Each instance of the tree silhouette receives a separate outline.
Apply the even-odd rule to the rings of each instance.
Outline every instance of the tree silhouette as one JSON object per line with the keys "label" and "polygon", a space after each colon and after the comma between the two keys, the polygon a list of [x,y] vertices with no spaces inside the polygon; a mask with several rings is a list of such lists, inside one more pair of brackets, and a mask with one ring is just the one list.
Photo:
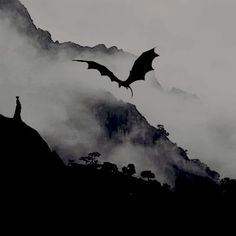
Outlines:
{"label": "tree silhouette", "polygon": [[101,156],[101,154],[97,152],[91,152],[93,153],[89,153],[88,156],[82,157],[79,159],[82,160],[84,163],[85,161],[85,164],[89,166],[98,167],[99,165],[99,161],[96,159]]}
{"label": "tree silhouette", "polygon": [[236,181],[235,179],[225,178],[220,181],[221,189],[223,195],[226,196],[234,198],[236,197]]}
{"label": "tree silhouette", "polygon": [[117,174],[118,172],[118,168],[115,164],[108,162],[104,162],[102,166],[101,170],[107,174]]}
{"label": "tree silhouette", "polygon": [[153,173],[149,170],[145,171],[142,171],[141,173],[141,177],[147,179],[149,182],[150,180],[155,178],[155,174]]}
{"label": "tree silhouette", "polygon": [[168,136],[169,136],[169,134],[165,129],[164,125],[159,124],[158,123],[157,128],[161,134],[161,135]]}
{"label": "tree silhouette", "polygon": [[127,176],[131,176],[130,177],[134,175],[136,173],[135,166],[134,164],[128,164],[128,166],[127,167],[123,167],[122,169],[122,173]]}

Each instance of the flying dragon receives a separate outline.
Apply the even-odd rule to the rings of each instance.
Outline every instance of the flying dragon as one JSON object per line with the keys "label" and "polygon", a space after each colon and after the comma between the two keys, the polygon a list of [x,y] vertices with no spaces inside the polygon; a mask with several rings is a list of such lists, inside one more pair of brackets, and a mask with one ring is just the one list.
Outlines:
{"label": "flying dragon", "polygon": [[132,98],[133,96],[133,91],[131,87],[129,86],[134,82],[140,80],[145,80],[145,76],[147,72],[154,70],[152,66],[152,63],[155,58],[159,56],[156,52],[155,54],[155,48],[152,49],[147,51],[143,53],[138,57],[134,63],[134,64],[127,79],[123,81],[119,79],[106,67],[105,66],[93,61],[81,60],[72,60],[78,62],[83,62],[88,63],[88,69],[94,69],[98,70],[101,74],[102,76],[106,76],[110,78],[111,81],[117,82],[119,87],[124,87],[131,90]]}

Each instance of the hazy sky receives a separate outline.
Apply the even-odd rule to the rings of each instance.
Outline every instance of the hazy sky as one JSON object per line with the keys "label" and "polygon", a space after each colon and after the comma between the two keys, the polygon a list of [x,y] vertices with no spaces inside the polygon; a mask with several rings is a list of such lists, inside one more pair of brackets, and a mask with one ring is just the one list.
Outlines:
{"label": "hazy sky", "polygon": [[[236,0],[92,0],[22,0],[29,11],[37,26],[50,31],[54,40],[65,41],[73,41],[80,44],[93,46],[99,43],[103,43],[109,46],[115,45],[138,55],[144,50],[157,46],[156,50],[161,56],[155,60],[154,65],[156,76],[165,89],[176,87],[198,95],[203,106],[184,103],[161,97],[156,91],[152,91],[148,88],[144,97],[146,83],[135,86],[135,96],[131,102],[137,105],[139,109],[152,124],[159,122],[164,123],[171,135],[171,139],[181,146],[190,150],[191,158],[200,158],[226,175],[235,176],[236,164],[236,106],[235,85],[236,65],[235,61],[236,47],[236,32],[235,28],[236,16],[235,12],[236,6]],[[91,74],[81,68],[82,72],[90,76]]]}
{"label": "hazy sky", "polygon": [[[108,46],[114,45],[134,53],[138,54],[147,49],[158,46],[157,50],[161,56],[159,76],[159,80],[166,86],[178,86],[193,92],[197,92],[196,85],[192,80],[202,79],[205,86],[211,86],[208,82],[204,82],[205,78],[214,77],[220,73],[221,76],[226,73],[230,76],[234,75],[234,71],[235,65],[232,65],[236,48],[236,34],[234,24],[236,21],[236,13],[235,15],[236,4],[236,0],[124,0],[25,0],[21,0],[29,10],[37,26],[49,30],[52,34],[54,40],[65,41],[73,41],[83,45],[95,45],[99,43],[104,43]],[[155,62],[156,69],[159,65]],[[184,79],[188,76],[189,80]]]}

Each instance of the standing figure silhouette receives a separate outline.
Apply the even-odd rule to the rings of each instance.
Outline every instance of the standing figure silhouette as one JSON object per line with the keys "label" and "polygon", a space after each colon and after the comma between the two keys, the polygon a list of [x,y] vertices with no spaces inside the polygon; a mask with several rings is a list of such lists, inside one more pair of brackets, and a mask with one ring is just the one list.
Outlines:
{"label": "standing figure silhouette", "polygon": [[21,116],[21,107],[22,109],[21,104],[19,98],[19,96],[16,96],[16,106],[14,116],[13,118],[18,121],[22,121]]}

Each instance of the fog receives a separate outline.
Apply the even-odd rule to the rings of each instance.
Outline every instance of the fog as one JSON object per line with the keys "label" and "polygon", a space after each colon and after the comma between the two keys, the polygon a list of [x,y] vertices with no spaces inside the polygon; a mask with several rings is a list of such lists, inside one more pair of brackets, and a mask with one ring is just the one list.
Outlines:
{"label": "fog", "polygon": [[[1,54],[0,63],[0,113],[8,116],[12,116],[15,104],[14,97],[19,94],[23,107],[23,118],[27,123],[35,128],[53,145],[53,137],[61,148],[61,152],[66,153],[70,150],[73,156],[74,149],[70,149],[76,143],[81,152],[97,151],[98,144],[95,138],[102,132],[96,124],[96,120],[91,116],[83,102],[86,97],[103,97],[103,91],[109,91],[117,98],[135,104],[140,111],[152,125],[163,124],[170,133],[170,140],[189,150],[190,158],[198,158],[225,176],[235,177],[236,163],[236,126],[235,122],[236,114],[234,108],[236,103],[234,75],[236,71],[235,62],[233,57],[236,47],[233,43],[236,34],[233,29],[234,15],[231,9],[234,3],[228,0],[224,5],[220,0],[213,5],[213,1],[207,1],[203,10],[197,2],[192,5],[180,0],[180,5],[176,6],[173,1],[168,1],[168,5],[162,4],[166,10],[170,6],[174,15],[174,6],[180,11],[181,6],[189,6],[189,12],[177,20],[184,24],[172,31],[168,22],[168,28],[171,36],[164,41],[163,34],[167,37],[167,33],[160,32],[151,38],[159,45],[156,49],[157,53],[161,55],[154,63],[156,76],[165,88],[163,92],[152,86],[151,81],[133,83],[134,96],[131,100],[129,90],[119,89],[116,84],[103,77],[96,71],[88,71],[86,65],[76,63],[65,60],[62,56],[57,62],[39,55],[36,49],[31,46],[26,39],[18,35],[14,29],[9,27],[9,21],[0,21],[0,50]],[[170,95],[167,91],[172,87],[177,87],[197,95],[199,99],[187,99],[180,96]],[[110,66],[120,75],[124,76],[129,73],[128,68],[119,68],[119,62]],[[67,123],[72,117],[80,120],[78,132]],[[129,152],[133,147],[124,147],[113,151],[113,159],[119,154]],[[138,162],[139,168],[151,168],[153,162],[149,160]],[[140,44],[145,43],[140,48],[147,49],[151,48],[151,41],[147,42],[140,37]],[[130,51],[140,53],[137,48],[139,44],[136,40]],[[131,160],[120,160],[121,164],[131,162]],[[183,21],[189,16],[189,26]],[[189,14],[193,9],[197,10],[194,15]],[[119,40],[118,46],[125,43]],[[181,30],[181,36],[175,32]],[[156,26],[158,31],[162,26]],[[165,10],[159,17],[163,17]],[[156,23],[163,24],[162,20]],[[169,10],[165,13],[169,16]],[[150,25],[155,24],[152,20]],[[126,43],[126,48],[130,46]],[[89,146],[90,150],[85,149]],[[128,38],[124,36],[124,40]]]}

